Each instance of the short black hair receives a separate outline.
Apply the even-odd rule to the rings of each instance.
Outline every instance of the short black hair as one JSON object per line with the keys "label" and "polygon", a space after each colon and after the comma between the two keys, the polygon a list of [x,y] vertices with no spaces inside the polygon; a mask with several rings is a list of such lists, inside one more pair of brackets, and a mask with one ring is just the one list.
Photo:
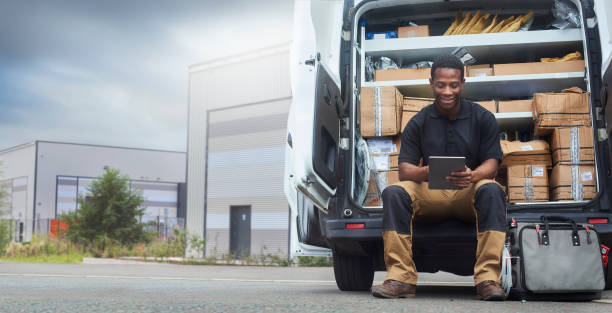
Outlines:
{"label": "short black hair", "polygon": [[456,69],[460,70],[462,81],[464,78],[464,65],[460,59],[456,56],[451,54],[445,54],[439,56],[435,58],[433,64],[431,68],[431,78],[434,79],[434,74],[437,68],[449,68]]}

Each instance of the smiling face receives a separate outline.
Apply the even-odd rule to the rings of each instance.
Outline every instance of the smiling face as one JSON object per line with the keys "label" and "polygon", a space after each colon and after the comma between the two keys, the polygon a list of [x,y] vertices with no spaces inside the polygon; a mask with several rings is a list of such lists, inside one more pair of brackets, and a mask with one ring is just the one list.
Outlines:
{"label": "smiling face", "polygon": [[441,114],[448,115],[452,117],[459,111],[460,105],[460,96],[464,84],[464,80],[461,76],[461,71],[457,69],[440,67],[436,69],[432,78],[430,78],[430,84],[432,87],[435,97],[435,103],[436,107]]}

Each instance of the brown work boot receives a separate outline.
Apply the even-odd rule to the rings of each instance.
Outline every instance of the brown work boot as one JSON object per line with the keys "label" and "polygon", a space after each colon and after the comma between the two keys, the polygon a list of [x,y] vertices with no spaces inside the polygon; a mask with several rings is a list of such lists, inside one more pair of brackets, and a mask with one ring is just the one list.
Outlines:
{"label": "brown work boot", "polygon": [[416,293],[416,285],[405,283],[399,281],[391,280],[386,280],[382,285],[378,285],[371,288],[373,296],[381,298],[397,298],[414,297]]}
{"label": "brown work boot", "polygon": [[476,291],[479,299],[487,301],[501,301],[505,300],[506,296],[505,292],[501,287],[499,283],[491,280],[487,280],[480,283],[476,286]]}

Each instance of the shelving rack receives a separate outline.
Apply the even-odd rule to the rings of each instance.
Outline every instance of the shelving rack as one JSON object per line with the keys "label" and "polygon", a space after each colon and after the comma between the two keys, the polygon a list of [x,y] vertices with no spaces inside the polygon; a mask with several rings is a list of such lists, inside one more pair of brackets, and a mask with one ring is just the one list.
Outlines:
{"label": "shelving rack", "polygon": [[[361,28],[362,46],[360,50],[361,78],[361,87],[396,86],[405,96],[418,97],[434,97],[428,79],[385,81],[370,82],[365,80],[365,60],[367,56],[379,57],[384,56],[399,60],[406,64],[426,60],[430,60],[443,53],[451,53],[456,47],[463,47],[478,60],[485,60],[478,63],[515,63],[517,59],[547,57],[559,55],[560,51],[565,52],[582,51],[582,29],[548,30],[506,33],[478,34],[369,40],[365,40],[365,29]],[[466,83],[463,90],[463,96],[470,99],[519,98],[531,97],[535,92],[557,92],[563,89],[576,86],[586,89],[585,72],[558,73],[475,77],[466,77]],[[524,128],[533,126],[531,112],[518,112],[514,113],[496,113],[500,129],[513,128]]]}
{"label": "shelving rack", "polygon": [[[415,97],[434,97],[428,79],[385,81],[365,81],[366,56],[378,57],[385,56],[406,64],[432,59],[441,54],[450,53],[458,47],[463,47],[478,60],[478,64],[497,64],[530,62],[537,61],[542,57],[560,56],[570,52],[579,51],[584,54],[584,29],[548,30],[538,30],[523,32],[420,37],[414,38],[405,38],[365,40],[365,28],[361,27],[359,35],[359,45],[355,47],[355,56],[358,66],[355,70],[360,74],[360,87],[395,86],[406,96]],[[463,95],[468,98],[477,100],[531,98],[535,92],[558,92],[563,89],[576,86],[589,92],[588,70],[581,72],[549,73],[538,74],[477,77],[466,77]],[[524,130],[533,129],[532,112],[495,113],[500,129],[517,129]],[[546,202],[536,203],[529,202],[516,204],[540,205],[544,206],[558,202]]]}

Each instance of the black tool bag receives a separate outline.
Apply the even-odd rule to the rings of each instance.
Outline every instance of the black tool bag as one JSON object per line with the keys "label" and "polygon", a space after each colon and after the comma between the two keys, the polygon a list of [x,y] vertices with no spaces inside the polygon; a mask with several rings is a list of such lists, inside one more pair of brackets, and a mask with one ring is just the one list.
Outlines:
{"label": "black tool bag", "polygon": [[508,233],[510,245],[510,253],[512,257],[512,288],[510,294],[511,298],[541,300],[566,300],[574,301],[599,299],[605,286],[604,271],[598,234],[587,224],[578,224],[571,219],[559,216],[543,216],[539,222],[517,221],[513,220]]}

